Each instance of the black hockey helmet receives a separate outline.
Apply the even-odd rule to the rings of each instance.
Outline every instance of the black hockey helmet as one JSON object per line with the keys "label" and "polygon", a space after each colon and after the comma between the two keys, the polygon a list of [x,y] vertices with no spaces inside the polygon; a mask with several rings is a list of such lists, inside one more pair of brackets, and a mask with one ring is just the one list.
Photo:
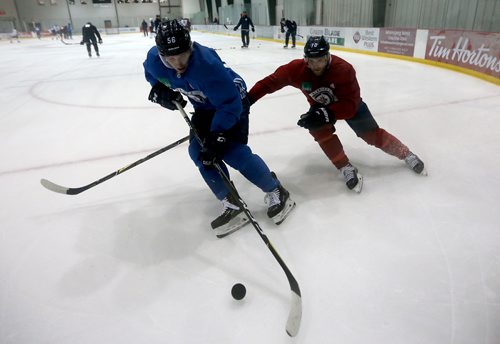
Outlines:
{"label": "black hockey helmet", "polygon": [[312,36],[308,38],[308,39],[304,47],[304,57],[311,58],[315,58],[324,56],[328,54],[330,46],[328,42],[324,36]]}
{"label": "black hockey helmet", "polygon": [[178,20],[171,20],[162,22],[159,26],[158,31],[156,37],[156,45],[161,56],[167,56],[178,55],[190,49],[191,45],[191,40],[189,32]]}

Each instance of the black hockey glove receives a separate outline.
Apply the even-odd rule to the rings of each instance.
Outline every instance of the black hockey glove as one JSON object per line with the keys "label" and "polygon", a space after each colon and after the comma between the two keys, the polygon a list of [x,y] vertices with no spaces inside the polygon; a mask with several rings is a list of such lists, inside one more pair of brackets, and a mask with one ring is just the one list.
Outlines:
{"label": "black hockey glove", "polygon": [[318,129],[326,124],[331,124],[333,125],[336,121],[334,116],[330,112],[327,108],[323,107],[313,108],[306,113],[302,115],[296,124],[309,130],[314,130]]}
{"label": "black hockey glove", "polygon": [[233,30],[236,31],[237,29],[237,27],[234,27]]}
{"label": "black hockey glove", "polygon": [[102,39],[99,39],[98,43],[101,44],[103,43]]}
{"label": "black hockey glove", "polygon": [[201,161],[205,168],[212,168],[215,161],[222,158],[224,154],[226,148],[227,138],[225,132],[216,133],[210,132],[207,136],[203,143],[203,147],[199,155],[199,160]]}
{"label": "black hockey glove", "polygon": [[86,42],[82,41],[81,40],[80,45],[84,45],[85,43]]}
{"label": "black hockey glove", "polygon": [[172,89],[166,86],[163,83],[159,82],[153,86],[149,94],[148,98],[151,102],[159,104],[164,107],[170,110],[177,110],[176,105],[172,102],[174,101],[178,102],[184,109],[187,103],[182,96],[180,92],[172,90]]}
{"label": "black hockey glove", "polygon": [[251,30],[253,31],[251,32],[255,32],[255,28],[253,26]]}

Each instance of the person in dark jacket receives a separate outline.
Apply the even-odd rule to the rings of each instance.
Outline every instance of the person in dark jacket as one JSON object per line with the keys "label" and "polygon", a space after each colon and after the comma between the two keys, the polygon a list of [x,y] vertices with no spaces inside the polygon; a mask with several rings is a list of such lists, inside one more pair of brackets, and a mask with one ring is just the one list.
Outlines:
{"label": "person in dark jacket", "polygon": [[237,25],[234,27],[234,31],[238,30],[238,29],[241,25],[241,32],[242,44],[243,42],[242,48],[247,48],[249,45],[250,40],[249,35],[250,25],[251,27],[252,32],[255,32],[255,28],[253,23],[250,17],[248,17],[247,12],[243,11],[240,16],[240,19]]}
{"label": "person in dark jacket", "polygon": [[158,28],[161,23],[161,19],[160,15],[156,15],[154,22],[154,32],[156,33],[158,32]]}
{"label": "person in dark jacket", "polygon": [[86,44],[87,49],[89,57],[92,57],[91,48],[91,44],[93,45],[97,56],[100,56],[99,51],[99,49],[97,43],[102,44],[102,39],[96,27],[89,22],[82,27],[82,41],[79,43],[82,45]]}
{"label": "person in dark jacket", "polygon": [[296,48],[296,41],[297,25],[295,21],[294,20],[282,18],[280,22],[281,30],[282,34],[286,32],[285,37],[285,43],[284,48],[287,48],[288,46],[290,35],[292,38],[292,48]]}
{"label": "person in dark jacket", "polygon": [[147,37],[148,35],[148,24],[144,19],[141,24],[141,29],[143,32],[144,37]]}

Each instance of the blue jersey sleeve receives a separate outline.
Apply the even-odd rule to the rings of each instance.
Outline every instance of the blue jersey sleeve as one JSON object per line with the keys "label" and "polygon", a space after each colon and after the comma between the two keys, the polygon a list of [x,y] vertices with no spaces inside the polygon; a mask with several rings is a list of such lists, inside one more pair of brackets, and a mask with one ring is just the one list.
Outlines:
{"label": "blue jersey sleeve", "polygon": [[199,87],[214,110],[215,114],[211,124],[210,130],[214,132],[221,131],[226,131],[232,127],[239,121],[242,110],[242,92],[247,92],[239,90],[244,86],[244,82],[235,72],[228,68],[213,49],[201,46],[195,43],[193,67],[189,74],[196,77]]}
{"label": "blue jersey sleeve", "polygon": [[146,59],[143,64],[145,75],[146,80],[153,86],[158,83],[158,81],[153,75],[151,72],[152,70],[152,66],[155,56],[154,48],[155,50],[156,48],[157,47],[152,47],[148,52]]}

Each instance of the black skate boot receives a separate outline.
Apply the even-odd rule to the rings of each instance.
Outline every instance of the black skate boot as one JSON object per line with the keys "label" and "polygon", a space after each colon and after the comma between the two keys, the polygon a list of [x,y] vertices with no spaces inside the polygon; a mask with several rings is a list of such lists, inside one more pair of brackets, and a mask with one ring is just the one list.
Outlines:
{"label": "black skate boot", "polygon": [[362,192],[361,191],[363,182],[361,174],[359,174],[357,168],[356,168],[352,165],[349,162],[348,164],[340,169],[341,172],[346,182],[346,186],[347,186],[349,190],[353,190],[358,193]]}
{"label": "black skate boot", "polygon": [[275,173],[271,171],[272,177],[278,181],[278,187],[272,191],[267,193],[264,200],[268,207],[267,215],[278,225],[282,223],[286,218],[290,212],[296,205],[294,201],[290,197],[289,193],[281,184],[277,178]]}
{"label": "black skate boot", "polygon": [[408,167],[418,174],[427,175],[427,171],[425,170],[423,161],[418,157],[418,156],[411,152],[409,152],[409,153],[405,158],[404,160]]}
{"label": "black skate boot", "polygon": [[214,230],[218,238],[222,238],[234,232],[239,229],[245,225],[250,221],[242,209],[236,204],[238,203],[234,198],[234,197],[229,194],[222,200],[223,210],[221,215],[211,222],[211,226]]}

